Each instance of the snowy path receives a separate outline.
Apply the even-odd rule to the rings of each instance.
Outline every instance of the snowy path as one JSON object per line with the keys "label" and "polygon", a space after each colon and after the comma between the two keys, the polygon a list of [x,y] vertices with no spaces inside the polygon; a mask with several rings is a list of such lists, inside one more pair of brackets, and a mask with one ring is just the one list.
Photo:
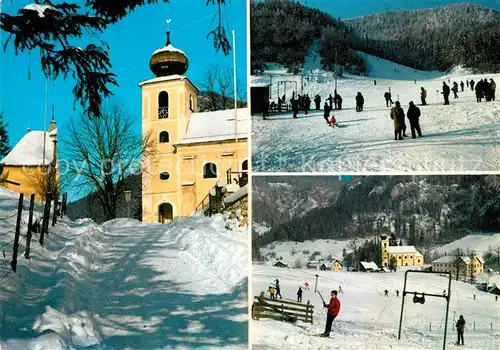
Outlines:
{"label": "snowy path", "polygon": [[[255,349],[276,349],[285,347],[292,349],[442,349],[445,306],[445,299],[428,297],[424,305],[411,303],[411,295],[407,297],[400,342],[397,337],[401,304],[401,297],[395,297],[395,289],[402,290],[404,273],[374,274],[291,269],[257,266],[253,267],[252,280],[252,294],[257,295],[275,279],[279,277],[282,295],[286,298],[294,298],[297,290],[307,280],[311,285],[311,291],[304,290],[303,301],[310,300],[315,307],[314,325],[298,322],[294,324],[264,319],[251,322],[251,336]],[[469,284],[453,281],[448,324],[447,349],[497,349],[500,345],[500,330],[498,322],[500,311],[500,304],[494,301],[494,296],[477,290]],[[330,290],[343,286],[344,294],[339,294],[341,305],[339,317],[334,321],[331,336],[327,339],[315,336],[324,331],[325,319],[325,312],[318,294],[314,292],[314,274],[319,274],[318,287],[324,298],[328,298]],[[411,275],[408,285],[409,290],[441,293],[447,283],[447,279],[439,276]],[[456,334],[454,323],[461,313],[468,322],[465,334],[465,347],[454,345]],[[390,297],[384,297],[382,291],[387,288],[390,292]],[[471,299],[474,292],[477,296],[477,300]]]}
{"label": "snowy path", "polygon": [[17,275],[12,273],[0,284],[0,349],[34,349],[44,345],[52,350],[90,347],[94,349],[133,349],[210,348],[245,349],[248,342],[247,283],[247,258],[248,254],[246,229],[225,230],[226,220],[222,215],[211,218],[197,216],[175,221],[171,225],[143,224],[133,220],[121,219],[98,225],[89,220],[70,221],[66,219],[53,229],[43,249],[35,244],[31,260],[20,262]]}
{"label": "snowy path", "polygon": [[[332,111],[342,128],[331,128],[326,125],[322,111],[313,111],[306,116],[301,110],[298,119],[291,119],[291,112],[272,117],[264,121],[260,115],[252,117],[252,138],[253,170],[259,172],[289,171],[294,172],[315,172],[319,171],[352,173],[367,172],[422,172],[497,171],[500,167],[500,101],[476,103],[474,93],[469,89],[459,93],[459,99],[450,98],[451,105],[445,107],[436,89],[440,91],[443,79],[411,81],[377,79],[377,86],[373,82],[373,78],[363,77],[346,77],[338,81],[338,90],[343,98],[343,111]],[[423,138],[394,141],[393,123],[390,117],[390,108],[386,107],[383,95],[391,86],[392,97],[395,102],[398,95],[406,114],[410,100],[420,105],[420,86],[426,87],[428,93],[427,106],[420,106],[422,114],[420,120]],[[319,93],[322,98],[321,108],[327,96],[335,90],[332,80],[323,83],[311,82],[306,85],[304,92],[312,96]],[[500,74],[485,76],[451,76],[451,82],[469,79],[493,78],[500,83]],[[355,95],[360,90],[365,98],[364,112],[355,113]],[[272,79],[295,80],[300,83],[300,76],[283,75]],[[407,134],[411,135],[407,119]],[[291,97],[291,90],[286,95]]]}

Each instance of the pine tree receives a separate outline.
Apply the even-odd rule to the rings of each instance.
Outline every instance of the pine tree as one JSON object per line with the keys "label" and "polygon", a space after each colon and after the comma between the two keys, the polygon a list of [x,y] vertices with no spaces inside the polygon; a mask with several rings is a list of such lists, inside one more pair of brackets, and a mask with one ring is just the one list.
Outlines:
{"label": "pine tree", "polygon": [[9,146],[9,137],[7,129],[7,123],[4,122],[3,118],[3,114],[4,113],[0,112],[0,160],[5,157],[8,153],[10,149]]}

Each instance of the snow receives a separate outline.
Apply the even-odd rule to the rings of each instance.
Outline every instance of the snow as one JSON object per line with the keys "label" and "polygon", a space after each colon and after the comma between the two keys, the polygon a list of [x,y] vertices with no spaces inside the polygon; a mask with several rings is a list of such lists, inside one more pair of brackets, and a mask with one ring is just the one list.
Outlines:
{"label": "snow", "polygon": [[[35,166],[43,164],[43,145],[44,131],[31,131],[26,134],[23,137],[14,147],[0,162],[1,164],[15,166]],[[45,145],[45,165],[48,165],[52,161],[53,155],[53,142],[50,136],[49,132],[45,132],[46,136]]]}
{"label": "snow", "polygon": [[[272,349],[285,348],[294,350],[313,349],[319,350],[340,349],[402,349],[442,349],[446,304],[445,300],[441,298],[426,297],[425,305],[412,303],[412,295],[406,295],[401,336],[401,340],[397,340],[404,276],[404,272],[390,273],[360,273],[289,269],[255,265],[252,274],[252,296],[259,295],[261,291],[265,291],[276,277],[280,280],[281,293],[286,300],[295,300],[297,289],[307,281],[311,286],[310,290],[303,289],[303,303],[310,301],[314,306],[314,325],[299,322],[295,324],[265,319],[251,320],[250,335],[254,349]],[[470,284],[452,280],[446,349],[472,349],[497,350],[499,346],[500,325],[498,321],[499,303],[495,302],[494,295],[480,291]],[[315,274],[319,275],[317,288],[324,298],[328,297],[330,291],[341,286],[344,293],[338,294],[341,305],[339,316],[334,320],[330,338],[321,338],[315,336],[323,332],[326,319],[320,296],[314,292]],[[431,274],[410,274],[408,278],[407,290],[421,292],[441,294],[448,284],[447,278]],[[455,322],[461,314],[467,322],[465,333],[465,346],[457,346],[453,344],[456,340]],[[384,296],[384,289],[389,290],[389,297]],[[399,297],[394,294],[397,289],[401,292]],[[472,300],[475,293],[477,300]]]}
{"label": "snow", "polygon": [[241,187],[233,193],[224,198],[224,200],[223,200],[225,204],[230,204],[235,202],[243,197],[248,195],[248,185],[244,185],[246,186]]}
{"label": "snow", "polygon": [[186,80],[194,87],[199,91],[200,91],[198,87],[188,78],[185,76],[174,74],[174,75],[155,77],[137,84],[141,87],[148,84],[152,84],[154,83],[171,81],[176,80]]}
{"label": "snow", "polygon": [[50,10],[57,11],[57,9],[50,5],[44,4],[28,4],[30,5],[26,5],[23,9],[26,10],[30,10],[35,11],[39,14],[37,15],[42,18],[46,16],[45,15],[44,12],[48,9]]}
{"label": "snow", "polygon": [[369,270],[370,269],[375,271],[378,270],[378,267],[376,263],[372,262],[365,262],[361,261],[360,263],[365,270]]}
{"label": "snow", "polygon": [[474,233],[476,234],[471,234],[464,237],[451,243],[445,245],[441,247],[434,249],[431,253],[437,252],[439,254],[448,254],[453,253],[456,249],[460,249],[466,253],[469,249],[474,251],[481,257],[486,253],[490,247],[493,249],[500,247],[500,233]]}
{"label": "snow", "polygon": [[252,221],[252,230],[256,232],[260,236],[271,230],[271,228],[265,225],[268,223],[258,223],[254,221],[253,223]]}
{"label": "snow", "polygon": [[180,53],[186,56],[184,52],[179,49],[176,48],[172,45],[170,44],[154,51],[153,55],[158,54],[156,53],[167,52],[175,52]]}
{"label": "snow", "polygon": [[432,263],[452,263],[454,262],[456,258],[454,256],[448,255],[446,256],[444,256],[436,260],[432,261]]}
{"label": "snow", "polygon": [[[42,248],[38,242],[38,233],[33,236],[30,260],[19,260],[17,273],[10,273],[0,284],[0,349],[80,349],[86,347],[105,349],[134,349],[211,348],[241,349],[247,347],[248,339],[247,287],[248,255],[247,230],[222,214],[208,218],[198,213],[192,217],[175,219],[170,225],[144,224],[136,220],[118,219],[99,225],[88,219],[73,221],[65,218],[50,230]],[[18,195],[0,187],[0,219],[16,212]],[[11,268],[2,261],[10,261],[11,245],[5,248],[6,257],[0,256],[0,279]],[[0,235],[15,226],[15,217],[0,221]],[[13,239],[13,231],[0,236],[0,245]],[[23,217],[22,235],[26,234],[27,213]],[[40,216],[41,204],[35,206],[36,216]],[[21,255],[25,249],[23,240],[20,249]]]}
{"label": "snow", "polygon": [[[444,78],[450,77],[451,83],[473,79],[477,82],[481,78],[492,78],[498,83],[500,79],[500,74],[473,75],[467,74],[448,75],[437,72],[420,72],[365,54],[372,69],[371,77],[345,75],[337,80],[338,90],[343,99],[343,110],[333,112],[341,127],[337,128],[328,127],[323,118],[323,111],[312,111],[306,116],[302,110],[297,119],[292,120],[292,113],[283,113],[263,120],[259,114],[252,118],[252,138],[253,170],[259,172],[340,172],[344,173],[377,172],[428,172],[497,171],[500,167],[500,123],[500,105],[499,101],[476,103],[475,94],[470,89],[458,93],[459,99],[450,98],[450,105],[444,107],[440,93]],[[420,107],[422,114],[420,121],[423,138],[394,141],[393,122],[390,118],[390,108],[386,107],[383,94],[391,88],[393,101],[400,100],[406,113],[410,100],[420,105],[420,89],[423,85],[427,91],[427,106]],[[312,96],[318,94],[322,97],[321,108],[329,94],[333,94],[335,85],[332,73],[320,72],[311,74],[309,82],[304,76],[304,92]],[[285,69],[277,69],[266,71],[265,75],[252,77],[252,82],[269,82],[270,74],[274,85],[271,90],[272,101],[277,99],[279,85],[279,96],[283,95],[285,84],[278,84],[279,81],[295,81],[300,94],[301,76],[288,74]],[[365,98],[364,112],[355,113],[355,96],[359,90]],[[286,99],[289,100],[295,87],[294,83],[287,83]],[[409,134],[409,122],[406,120]]]}
{"label": "snow", "polygon": [[[193,113],[190,118],[185,136],[177,143],[178,145],[187,144],[222,141],[235,139],[235,109],[227,110],[208,112]],[[249,126],[249,108],[241,108],[236,110],[237,115],[238,139],[247,139]]]}

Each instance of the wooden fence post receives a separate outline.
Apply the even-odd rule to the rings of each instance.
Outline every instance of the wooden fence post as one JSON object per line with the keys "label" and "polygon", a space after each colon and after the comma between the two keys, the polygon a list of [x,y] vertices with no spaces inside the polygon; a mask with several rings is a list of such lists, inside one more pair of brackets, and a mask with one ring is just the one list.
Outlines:
{"label": "wooden fence post", "polygon": [[17,259],[19,244],[20,230],[20,226],[23,207],[23,203],[24,195],[21,193],[19,198],[18,209],[16,224],[15,235],[13,250],[13,254],[11,263],[11,267],[14,272],[16,272],[17,266]]}
{"label": "wooden fence post", "polygon": [[58,203],[56,198],[55,197],[53,201],[54,205],[54,206],[52,218],[52,226],[56,226],[55,225],[57,221],[57,209]]}
{"label": "wooden fence post", "polygon": [[25,252],[25,258],[29,259],[30,245],[30,244],[32,236],[33,213],[35,196],[34,194],[31,194],[30,198],[29,215],[27,231],[27,240]]}
{"label": "wooden fence post", "polygon": [[42,245],[43,245],[44,239],[44,235],[47,233],[48,229],[48,221],[49,211],[48,213],[50,202],[50,193],[46,193],[46,200],[43,215],[41,228],[40,243]]}

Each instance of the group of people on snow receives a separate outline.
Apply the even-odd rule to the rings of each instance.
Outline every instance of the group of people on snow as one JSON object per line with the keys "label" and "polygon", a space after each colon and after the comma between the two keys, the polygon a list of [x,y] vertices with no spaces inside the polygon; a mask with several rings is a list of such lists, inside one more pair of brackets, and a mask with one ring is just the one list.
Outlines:
{"label": "group of people on snow", "polygon": [[279,296],[281,300],[282,298],[282,296],[280,290],[279,281],[277,278],[275,281],[275,286],[271,285],[268,287],[268,291],[270,295],[270,299],[274,299],[273,300],[277,299],[277,296]]}
{"label": "group of people on snow", "polygon": [[[391,110],[390,116],[394,123],[394,140],[402,140],[407,137],[406,132],[405,114],[403,109],[401,106],[399,101],[396,101],[395,106]],[[417,133],[419,137],[422,137],[422,134],[419,122],[419,119],[421,115],[420,109],[410,100],[407,116],[410,123],[412,138],[415,140]]]}

